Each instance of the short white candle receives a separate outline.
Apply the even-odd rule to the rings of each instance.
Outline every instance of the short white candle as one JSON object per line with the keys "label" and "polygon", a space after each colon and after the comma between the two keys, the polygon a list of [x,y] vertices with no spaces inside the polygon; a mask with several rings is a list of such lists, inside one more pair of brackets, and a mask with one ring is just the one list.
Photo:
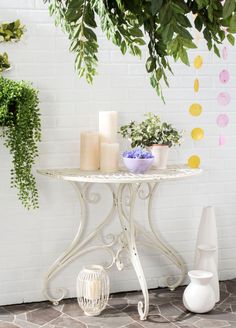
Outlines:
{"label": "short white candle", "polygon": [[98,170],[99,168],[99,164],[100,160],[99,155],[99,144],[100,146],[99,137],[99,133],[97,132],[93,132],[89,131],[87,132],[82,132],[80,135],[80,169],[82,170],[91,171]]}
{"label": "short white candle", "polygon": [[101,143],[100,148],[100,170],[104,172],[115,172],[118,170],[119,154],[119,144],[117,143]]}
{"label": "short white candle", "polygon": [[99,113],[99,126],[100,142],[103,143],[115,143],[117,139],[117,112],[113,111],[102,111],[100,112]]}

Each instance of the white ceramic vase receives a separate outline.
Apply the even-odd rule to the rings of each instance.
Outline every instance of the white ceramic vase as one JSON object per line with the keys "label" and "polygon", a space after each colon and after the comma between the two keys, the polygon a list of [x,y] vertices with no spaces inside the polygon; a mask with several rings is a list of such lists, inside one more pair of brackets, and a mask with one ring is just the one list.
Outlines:
{"label": "white ceramic vase", "polygon": [[194,269],[197,269],[196,264],[197,262],[198,264],[199,258],[198,245],[206,244],[211,245],[216,248],[216,250],[214,254],[215,264],[216,262],[216,267],[218,267],[218,245],[217,230],[214,209],[211,205],[207,207],[203,208],[201,219],[198,230],[198,234],[197,238],[196,247],[194,266]]}
{"label": "white ceramic vase", "polygon": [[150,148],[152,153],[154,157],[154,162],[153,167],[157,169],[166,169],[167,165],[168,158],[169,152],[169,146],[163,145],[152,145]]}
{"label": "white ceramic vase", "polygon": [[191,281],[189,285],[186,288],[183,295],[183,303],[186,308],[190,311],[196,313],[204,313],[208,312],[212,310],[215,304],[215,295],[212,287],[210,283],[213,276],[214,275],[210,272],[198,270],[193,270],[188,273]]}
{"label": "white ceramic vase", "polygon": [[196,264],[196,268],[199,270],[203,270],[211,272],[213,276],[210,283],[214,291],[215,297],[215,302],[218,302],[220,299],[219,285],[218,272],[217,267],[215,261],[215,257],[216,247],[215,247],[211,245],[203,244],[198,246],[198,250],[199,254],[198,261]]}

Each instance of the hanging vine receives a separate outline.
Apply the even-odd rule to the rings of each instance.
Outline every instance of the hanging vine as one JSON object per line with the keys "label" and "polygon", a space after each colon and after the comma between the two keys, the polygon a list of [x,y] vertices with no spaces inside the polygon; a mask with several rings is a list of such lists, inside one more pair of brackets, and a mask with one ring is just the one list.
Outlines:
{"label": "hanging vine", "polygon": [[[236,33],[236,5],[235,0],[226,0],[224,4],[219,0],[132,0],[43,0],[49,3],[49,11],[55,18],[56,24],[61,26],[68,34],[71,44],[70,50],[76,54],[75,66],[80,77],[85,75],[87,81],[91,83],[96,73],[98,58],[97,59],[98,46],[97,37],[95,31],[97,26],[96,17],[100,19],[100,25],[107,38],[120,48],[123,55],[128,51],[132,54],[140,57],[142,53],[142,46],[146,45],[147,39],[147,49],[149,53],[146,63],[146,69],[150,76],[151,85],[163,99],[162,90],[163,81],[168,87],[167,71],[172,71],[167,57],[173,57],[175,61],[180,59],[184,64],[189,65],[188,53],[189,49],[196,48],[192,34],[193,27],[202,32],[209,50],[213,49],[217,56],[220,56],[218,45],[222,43],[226,36],[224,29],[228,31],[227,38],[230,43],[234,45],[234,37],[232,33]],[[194,14],[195,18],[193,22],[189,20],[189,13]]]}

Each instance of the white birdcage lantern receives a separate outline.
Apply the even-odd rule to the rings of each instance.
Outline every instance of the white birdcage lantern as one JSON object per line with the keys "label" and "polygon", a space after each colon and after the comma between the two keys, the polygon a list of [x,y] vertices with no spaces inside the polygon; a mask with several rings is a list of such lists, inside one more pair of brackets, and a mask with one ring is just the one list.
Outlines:
{"label": "white birdcage lantern", "polygon": [[96,316],[100,314],[105,308],[108,302],[109,294],[109,278],[103,266],[97,265],[91,265],[84,268],[79,274],[77,280],[77,295],[78,303],[81,308],[87,316]]}

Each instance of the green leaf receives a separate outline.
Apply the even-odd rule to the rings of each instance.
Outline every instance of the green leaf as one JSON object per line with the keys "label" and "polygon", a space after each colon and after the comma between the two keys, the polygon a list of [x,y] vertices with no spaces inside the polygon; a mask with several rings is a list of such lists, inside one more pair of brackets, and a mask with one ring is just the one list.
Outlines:
{"label": "green leaf", "polygon": [[163,3],[163,0],[151,0],[151,11],[152,15],[156,15],[159,10],[161,7]]}
{"label": "green leaf", "polygon": [[156,63],[154,59],[151,57],[149,57],[146,62],[146,69],[148,73],[152,72],[156,67]]}
{"label": "green leaf", "polygon": [[232,14],[235,9],[235,0],[226,0],[223,7],[223,18],[225,19],[232,15]]}
{"label": "green leaf", "polygon": [[227,38],[230,43],[230,44],[234,46],[235,42],[235,37],[231,34],[227,34]]}
{"label": "green leaf", "polygon": [[129,32],[130,32],[132,36],[138,37],[142,37],[143,36],[143,32],[138,27],[134,27],[130,29],[129,28]]}
{"label": "green leaf", "polygon": [[215,54],[219,57],[221,57],[220,54],[218,47],[214,44],[214,48],[213,46]]}
{"label": "green leaf", "polygon": [[182,62],[187,65],[189,66],[190,65],[188,57],[187,52],[184,48],[180,48],[179,52],[179,56]]}

